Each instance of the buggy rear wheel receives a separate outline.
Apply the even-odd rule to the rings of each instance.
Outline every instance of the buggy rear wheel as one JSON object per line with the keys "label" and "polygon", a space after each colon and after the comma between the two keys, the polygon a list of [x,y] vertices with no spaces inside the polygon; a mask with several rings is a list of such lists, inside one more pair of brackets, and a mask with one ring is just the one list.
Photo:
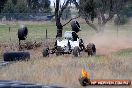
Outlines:
{"label": "buggy rear wheel", "polygon": [[49,55],[49,48],[44,48],[42,53],[43,55],[43,57],[48,57]]}

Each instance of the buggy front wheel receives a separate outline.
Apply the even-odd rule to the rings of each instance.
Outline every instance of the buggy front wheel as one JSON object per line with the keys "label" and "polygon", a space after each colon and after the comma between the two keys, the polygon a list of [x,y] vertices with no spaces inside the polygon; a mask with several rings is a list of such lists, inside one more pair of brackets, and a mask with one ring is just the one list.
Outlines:
{"label": "buggy front wheel", "polygon": [[77,47],[74,47],[73,51],[73,55],[76,57],[80,56],[80,51],[79,47],[75,46]]}

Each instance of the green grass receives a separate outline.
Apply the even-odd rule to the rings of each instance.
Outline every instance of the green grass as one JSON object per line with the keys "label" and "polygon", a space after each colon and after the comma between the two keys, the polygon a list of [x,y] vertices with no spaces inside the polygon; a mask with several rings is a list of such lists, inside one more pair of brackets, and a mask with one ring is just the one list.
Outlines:
{"label": "green grass", "polygon": [[[45,31],[47,28],[48,32],[48,37],[51,38],[55,38],[56,34],[56,29],[55,24],[54,22],[42,23],[38,23],[40,24],[36,23],[36,24],[34,23],[33,23],[26,22],[22,24],[26,25],[28,27],[29,31],[28,39],[34,39],[41,38],[45,38]],[[0,41],[3,42],[9,41],[9,40],[11,36],[12,41],[18,40],[17,39],[17,31],[19,27],[19,24],[21,24],[21,23],[17,23],[17,22],[13,24],[10,24],[10,30],[11,30],[9,34],[9,25],[5,25],[7,24],[3,25],[3,24],[1,25],[0,26]],[[81,26],[81,30],[82,30],[79,34],[80,37],[84,38],[85,36],[90,37],[94,35],[95,35],[95,31],[86,24],[82,23],[84,24],[80,24]],[[118,27],[119,29],[119,35],[123,35],[122,34],[126,36],[129,36],[131,34],[132,30],[128,30],[132,27],[129,25],[123,25],[125,26],[120,26]],[[105,33],[106,32],[107,34],[107,31],[109,36],[109,34],[112,35],[110,34],[116,35],[116,29],[117,27],[112,25],[113,24],[110,24],[106,25]],[[69,24],[63,28],[64,31],[63,32],[67,30],[71,30],[70,24]]]}
{"label": "green grass", "polygon": [[[36,24],[26,24],[25,22],[25,26],[27,26],[29,32],[27,40],[28,39],[34,39],[34,40],[36,39],[43,38],[41,39],[45,38],[46,32],[46,28],[48,31],[48,38],[55,38],[57,30],[56,32],[56,29],[55,24],[51,22],[49,24],[45,23],[39,24],[40,25]],[[17,39],[17,33],[19,26],[17,23],[13,25],[10,25],[10,30],[11,30],[9,34],[9,25],[0,25],[0,41],[3,42],[8,42],[10,41],[10,37],[12,41],[16,41]],[[90,29],[92,28],[89,28],[87,24],[81,24],[82,28],[81,26],[82,31],[78,34],[82,37],[88,35],[90,36],[94,34],[95,32]],[[66,25],[63,29],[63,32],[69,30],[71,30],[71,28],[69,24],[67,27]]]}
{"label": "green grass", "polygon": [[[28,29],[29,33],[28,35],[28,39],[32,39],[35,38],[33,39],[40,38],[45,38],[45,30],[48,29],[48,37],[52,38],[55,37],[56,28],[52,25],[49,25],[43,24],[41,25],[26,25]],[[17,33],[19,26],[20,25],[16,25],[10,26],[10,30],[11,30],[9,34],[9,26],[7,25],[2,26],[4,25],[0,25],[0,33],[1,37],[0,35],[0,41],[3,41],[1,42],[5,41],[9,41],[10,37],[11,37],[12,40],[16,40],[17,38]]]}
{"label": "green grass", "polygon": [[129,49],[123,49],[113,54],[113,55],[121,57],[127,57],[125,58],[130,57],[132,56],[132,48],[127,48]]}

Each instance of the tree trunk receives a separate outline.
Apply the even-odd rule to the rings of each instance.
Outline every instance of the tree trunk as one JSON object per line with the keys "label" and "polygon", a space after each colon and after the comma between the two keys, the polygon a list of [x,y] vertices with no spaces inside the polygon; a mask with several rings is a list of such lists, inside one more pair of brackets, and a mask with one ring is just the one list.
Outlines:
{"label": "tree trunk", "polygon": [[62,37],[62,33],[63,27],[60,21],[60,19],[59,17],[56,21],[57,30],[57,34],[56,37]]}
{"label": "tree trunk", "polygon": [[55,13],[56,25],[57,29],[57,33],[56,37],[62,37],[62,31],[63,27],[60,21],[59,10],[59,6],[60,0],[56,0],[56,4]]}

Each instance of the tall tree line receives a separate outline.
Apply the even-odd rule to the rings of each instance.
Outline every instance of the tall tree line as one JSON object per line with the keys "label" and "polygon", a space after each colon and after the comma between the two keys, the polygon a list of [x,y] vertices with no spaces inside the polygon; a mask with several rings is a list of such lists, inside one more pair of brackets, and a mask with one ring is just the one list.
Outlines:
{"label": "tall tree line", "polygon": [[41,12],[39,13],[46,12],[50,12],[51,11],[50,4],[50,0],[0,0],[0,13],[36,13]]}

